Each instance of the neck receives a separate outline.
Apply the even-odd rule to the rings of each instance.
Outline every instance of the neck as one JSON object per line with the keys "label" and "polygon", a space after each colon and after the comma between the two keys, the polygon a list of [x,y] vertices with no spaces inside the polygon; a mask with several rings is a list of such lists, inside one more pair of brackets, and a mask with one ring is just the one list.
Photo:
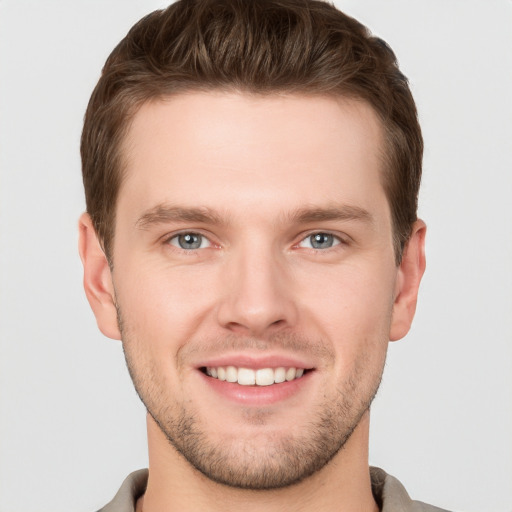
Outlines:
{"label": "neck", "polygon": [[297,484],[282,489],[263,491],[244,490],[230,487],[211,481],[190,465],[169,443],[159,428],[148,414],[149,476],[146,493],[137,503],[137,511],[152,512],[164,510],[179,510],[183,512],[192,512],[200,509],[205,512],[238,512],[241,508],[245,512],[261,511],[263,506],[266,512],[289,510],[300,512],[319,511],[354,511],[377,512],[378,508],[372,494],[368,458],[369,414],[367,411],[345,445],[326,466],[316,473]]}

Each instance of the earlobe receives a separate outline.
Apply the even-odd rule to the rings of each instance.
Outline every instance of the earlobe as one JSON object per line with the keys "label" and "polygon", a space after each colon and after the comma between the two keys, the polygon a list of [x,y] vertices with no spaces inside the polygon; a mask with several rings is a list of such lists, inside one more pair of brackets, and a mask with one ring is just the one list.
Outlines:
{"label": "earlobe", "polygon": [[122,339],[118,326],[114,290],[111,273],[108,262],[97,236],[90,217],[86,212],[79,218],[79,252],[84,268],[84,287],[86,295],[97,321],[98,327],[105,336],[114,339]]}
{"label": "earlobe", "polygon": [[417,298],[420,282],[425,270],[426,263],[425,254],[425,243],[426,225],[422,220],[418,220],[414,223],[411,236],[405,248],[397,276],[394,302],[390,334],[390,341],[395,341],[404,337],[409,330],[416,310]]}

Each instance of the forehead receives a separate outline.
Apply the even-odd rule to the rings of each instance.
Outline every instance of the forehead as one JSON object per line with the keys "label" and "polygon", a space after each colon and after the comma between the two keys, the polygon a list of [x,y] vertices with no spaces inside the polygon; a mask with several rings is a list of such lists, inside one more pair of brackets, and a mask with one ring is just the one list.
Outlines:
{"label": "forehead", "polygon": [[150,208],[165,202],[193,207],[224,208],[294,208],[319,202],[352,204],[368,209],[383,196],[381,177],[383,139],[381,126],[372,108],[363,102],[332,97],[291,95],[255,95],[220,92],[196,92],[178,95],[144,104],[135,115],[122,147],[125,172],[119,195],[119,206],[128,200],[135,209]]}

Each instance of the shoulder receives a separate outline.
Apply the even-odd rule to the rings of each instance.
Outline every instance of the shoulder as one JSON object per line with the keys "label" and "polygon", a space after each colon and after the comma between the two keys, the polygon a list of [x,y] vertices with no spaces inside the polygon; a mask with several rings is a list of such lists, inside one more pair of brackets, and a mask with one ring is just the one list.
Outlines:
{"label": "shoulder", "polygon": [[380,508],[381,512],[447,512],[449,511],[418,501],[412,500],[404,487],[399,480],[379,468],[371,467],[370,472],[372,484],[372,490],[375,498]]}
{"label": "shoulder", "polygon": [[142,469],[132,473],[125,479],[117,493],[111,501],[97,512],[134,512],[137,499],[145,492],[148,478],[148,469]]}

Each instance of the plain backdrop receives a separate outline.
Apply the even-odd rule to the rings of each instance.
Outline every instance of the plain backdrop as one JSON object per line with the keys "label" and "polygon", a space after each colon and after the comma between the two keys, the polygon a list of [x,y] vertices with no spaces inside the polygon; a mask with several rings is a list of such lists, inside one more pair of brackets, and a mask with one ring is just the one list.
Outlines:
{"label": "plain backdrop", "polygon": [[[414,498],[458,511],[512,512],[512,2],[508,0],[340,0],[336,5],[362,21],[394,48],[417,101],[426,144],[420,214],[428,223],[428,268],[423,282],[416,320],[408,338],[391,345],[384,380],[372,412],[370,461],[398,477]],[[0,0],[0,512],[85,512],[95,510],[110,500],[128,472],[147,465],[144,409],[137,398],[126,371],[120,343],[106,339],[98,331],[81,287],[81,266],[77,253],[77,219],[84,208],[79,159],[79,140],[84,110],[103,63],[114,46],[141,16],[166,4],[155,0]]]}

